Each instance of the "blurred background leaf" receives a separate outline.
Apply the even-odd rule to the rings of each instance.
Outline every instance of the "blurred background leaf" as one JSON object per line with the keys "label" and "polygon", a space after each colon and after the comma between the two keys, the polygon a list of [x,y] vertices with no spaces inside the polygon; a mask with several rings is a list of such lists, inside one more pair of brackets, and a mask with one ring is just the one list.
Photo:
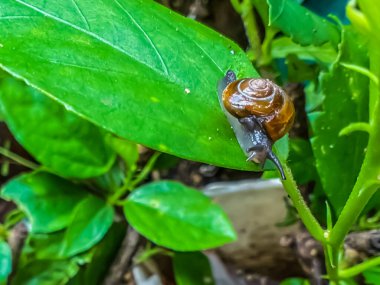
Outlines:
{"label": "blurred background leaf", "polygon": [[1,193],[1,197],[15,202],[27,215],[31,223],[31,231],[35,233],[47,233],[56,231],[67,227],[73,217],[73,210],[82,200],[88,196],[87,192],[81,187],[68,181],[51,174],[43,172],[38,172],[22,175],[11,180],[4,186]]}
{"label": "blurred background leaf", "polygon": [[12,253],[10,248],[7,242],[0,240],[0,284],[2,285],[7,283],[6,281],[12,270]]}
{"label": "blurred background leaf", "polygon": [[192,252],[190,253],[176,253],[173,258],[173,262],[175,278],[177,285],[215,285],[208,258],[200,252]]}
{"label": "blurred background leaf", "polygon": [[269,7],[269,25],[272,25],[278,28],[287,35],[292,38],[293,41],[302,45],[314,45],[319,46],[327,42],[331,42],[336,48],[340,40],[339,32],[337,26],[312,12],[295,1],[281,0],[267,0]]}
{"label": "blurred background leaf", "polygon": [[2,106],[6,123],[20,144],[34,156],[44,167],[61,176],[75,178],[85,178],[97,176],[109,170],[115,158],[114,152],[106,143],[105,137],[106,132],[97,127],[64,108],[61,104],[32,88],[26,86],[20,81],[10,78],[2,80],[0,87],[0,102]]}
{"label": "blurred background leaf", "polygon": [[236,240],[236,234],[231,224],[223,210],[217,205],[213,203],[210,199],[200,192],[176,182],[166,181],[148,183],[133,191],[127,200],[124,206],[124,212],[129,223],[139,232],[150,240],[159,245],[179,251],[193,251],[213,248],[224,244]]}

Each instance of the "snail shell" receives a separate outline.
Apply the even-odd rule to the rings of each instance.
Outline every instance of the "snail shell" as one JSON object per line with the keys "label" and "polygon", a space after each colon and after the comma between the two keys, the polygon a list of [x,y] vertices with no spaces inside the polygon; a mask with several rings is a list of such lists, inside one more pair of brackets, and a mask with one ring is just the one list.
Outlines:
{"label": "snail shell", "polygon": [[223,103],[228,112],[238,119],[254,116],[257,121],[261,123],[270,138],[273,142],[284,136],[289,130],[293,124],[295,113],[294,106],[289,96],[278,85],[267,79],[242,79],[231,82],[224,90],[222,96]]}

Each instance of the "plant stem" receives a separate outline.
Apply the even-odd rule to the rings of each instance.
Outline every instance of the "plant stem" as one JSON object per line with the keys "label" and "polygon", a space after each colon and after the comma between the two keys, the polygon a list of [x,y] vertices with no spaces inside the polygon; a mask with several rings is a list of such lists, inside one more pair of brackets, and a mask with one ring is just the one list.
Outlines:
{"label": "plant stem", "polygon": [[286,178],[286,180],[282,180],[282,183],[287,193],[292,201],[295,208],[296,208],[299,215],[302,221],[308,230],[311,235],[317,240],[323,243],[325,240],[324,235],[324,231],[316,219],[311,212],[309,208],[306,204],[294,180],[290,169],[287,165],[285,161],[281,161],[284,171]]}
{"label": "plant stem", "polygon": [[374,257],[374,258],[364,261],[361,263],[351,267],[352,268],[345,269],[340,271],[340,274],[339,274],[341,278],[351,278],[356,276],[357,275],[358,275],[366,270],[376,266],[379,266],[380,264],[380,257]]}
{"label": "plant stem", "polygon": [[[370,133],[366,153],[358,178],[350,195],[334,227],[331,232],[331,237],[330,242],[333,247],[340,247],[343,243],[345,237],[353,225],[372,196],[373,196],[380,185],[380,169],[379,165],[380,149],[378,146],[380,139],[380,94],[378,84],[376,87],[372,85],[370,89],[370,103],[374,105],[370,113],[370,118],[369,122],[370,128]],[[380,61],[380,54],[374,46],[369,48],[370,58],[370,71],[378,76],[380,72],[378,65]]]}
{"label": "plant stem", "polygon": [[27,160],[20,156],[12,152],[6,148],[0,147],[0,155],[2,155],[18,163],[19,164],[24,166],[33,170],[37,169],[39,166],[36,164],[28,160]]}
{"label": "plant stem", "polygon": [[268,65],[272,62],[272,43],[274,38],[278,32],[279,31],[275,28],[271,27],[267,27],[266,30],[266,32],[264,40],[262,44],[262,54],[259,62],[258,63],[259,66],[263,66]]}
{"label": "plant stem", "polygon": [[151,157],[137,177],[131,182],[130,183],[130,179],[126,179],[125,184],[122,186],[108,199],[110,204],[122,205],[124,203],[121,201],[117,201],[121,198],[128,192],[133,190],[136,186],[144,180],[151,171],[156,161],[160,155],[162,153],[156,152]]}
{"label": "plant stem", "polygon": [[[325,261],[326,270],[330,281],[330,284],[339,284],[339,248],[337,249],[326,243],[326,244],[323,245]],[[327,237],[328,239],[328,234]]]}
{"label": "plant stem", "polygon": [[251,60],[258,60],[261,56],[262,51],[261,48],[261,41],[259,36],[260,34],[255,13],[253,7],[251,0],[242,0],[241,2],[238,0],[231,0],[231,3],[237,13],[239,13],[242,19],[245,29],[247,37],[250,47],[248,54],[253,54]]}
{"label": "plant stem", "polygon": [[151,157],[142,170],[136,178],[136,179],[132,181],[131,186],[132,190],[134,188],[144,180],[151,171],[156,161],[161,154],[160,152],[155,152]]}

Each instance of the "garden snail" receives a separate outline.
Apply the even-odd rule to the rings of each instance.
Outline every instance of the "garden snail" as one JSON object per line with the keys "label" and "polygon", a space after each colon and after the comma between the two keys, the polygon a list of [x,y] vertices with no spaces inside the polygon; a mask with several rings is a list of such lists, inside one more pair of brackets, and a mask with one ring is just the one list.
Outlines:
{"label": "garden snail", "polygon": [[278,85],[267,79],[255,78],[248,78],[237,80],[235,73],[229,70],[226,75],[219,83],[219,97],[223,108],[234,130],[240,144],[248,156],[248,160],[263,165],[267,158],[274,162],[280,172],[283,180],[286,178],[281,164],[279,160],[272,150],[272,146],[274,142],[284,136],[289,130],[293,124],[295,112],[293,103],[287,94]]}

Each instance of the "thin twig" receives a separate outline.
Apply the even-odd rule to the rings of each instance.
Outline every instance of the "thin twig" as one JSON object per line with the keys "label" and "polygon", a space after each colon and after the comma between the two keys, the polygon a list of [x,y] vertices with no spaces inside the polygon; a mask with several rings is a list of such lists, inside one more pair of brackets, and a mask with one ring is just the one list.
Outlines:
{"label": "thin twig", "polygon": [[40,167],[36,164],[28,160],[27,160],[20,156],[16,154],[5,148],[1,147],[0,148],[0,155],[2,155],[18,163],[19,164],[31,169],[34,170]]}

